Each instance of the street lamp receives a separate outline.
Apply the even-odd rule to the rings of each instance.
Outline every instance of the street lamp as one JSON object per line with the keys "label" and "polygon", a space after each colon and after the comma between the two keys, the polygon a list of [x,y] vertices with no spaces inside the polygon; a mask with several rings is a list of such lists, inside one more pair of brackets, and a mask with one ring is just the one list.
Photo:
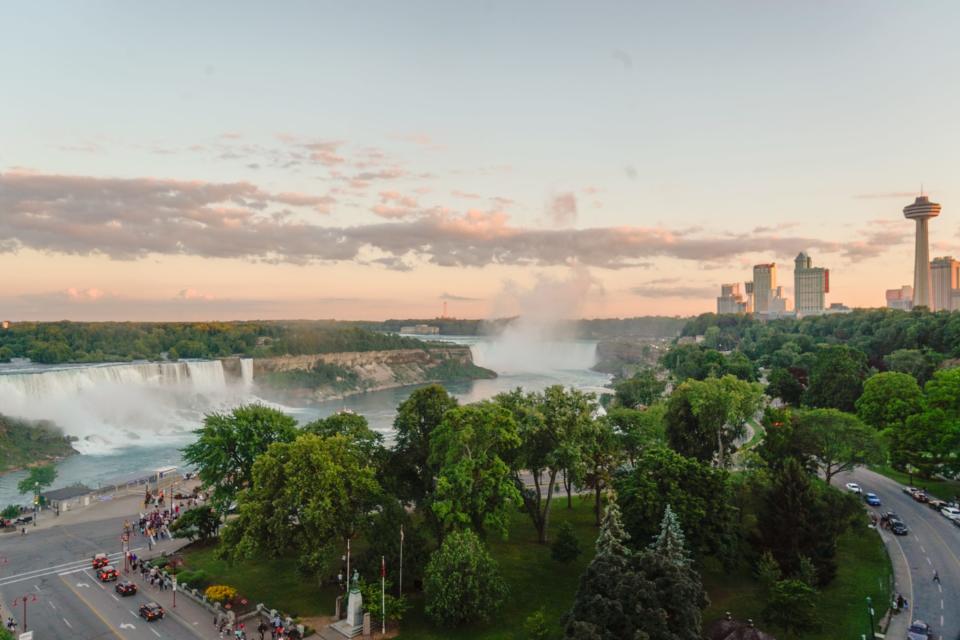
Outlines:
{"label": "street lamp", "polygon": [[875,637],[875,617],[874,610],[872,606],[872,600],[870,596],[866,596],[866,600],[870,621],[870,635],[871,639]]}
{"label": "street lamp", "polygon": [[36,527],[39,514],[39,504],[40,498],[39,481],[35,481],[35,487],[34,506],[35,512],[33,522],[33,526]]}

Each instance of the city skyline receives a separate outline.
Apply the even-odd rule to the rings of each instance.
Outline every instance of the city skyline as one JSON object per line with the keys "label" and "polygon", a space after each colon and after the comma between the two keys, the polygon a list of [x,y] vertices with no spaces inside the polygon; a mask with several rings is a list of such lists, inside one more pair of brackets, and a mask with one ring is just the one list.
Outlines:
{"label": "city skyline", "polygon": [[[212,3],[199,7],[176,5],[134,8],[111,2],[90,6],[28,6],[0,9],[10,35],[0,43],[0,64],[12,99],[0,102],[0,143],[0,271],[0,310],[12,320],[319,318],[434,317],[447,302],[450,316],[487,317],[524,313],[526,301],[548,293],[560,316],[689,315],[714,310],[717,289],[760,262],[787,263],[803,250],[843,276],[831,281],[831,297],[852,306],[883,306],[885,289],[911,281],[912,230],[899,211],[924,181],[932,198],[945,203],[960,201],[951,171],[960,152],[960,130],[949,127],[960,93],[947,79],[959,55],[948,45],[960,8],[944,1],[907,9],[894,3],[761,7],[745,2],[654,7],[560,3],[547,8],[493,2],[479,7],[291,4],[284,13],[249,3]],[[930,255],[960,255],[957,224],[948,214],[935,224]],[[919,119],[908,86],[920,83],[930,97]],[[931,37],[923,49],[902,41],[903,30],[922,29]],[[793,279],[783,278],[783,296],[795,298]]]}

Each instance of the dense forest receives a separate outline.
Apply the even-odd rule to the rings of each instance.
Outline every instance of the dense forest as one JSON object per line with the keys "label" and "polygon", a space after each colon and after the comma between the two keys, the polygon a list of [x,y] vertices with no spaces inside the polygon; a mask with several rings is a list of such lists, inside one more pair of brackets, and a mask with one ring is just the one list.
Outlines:
{"label": "dense forest", "polygon": [[[690,318],[659,316],[644,316],[629,318],[609,318],[569,320],[558,322],[559,333],[582,339],[598,339],[622,337],[671,338],[677,336]],[[363,322],[351,323],[363,328],[381,331],[398,332],[401,327],[422,324],[426,324],[438,327],[441,335],[458,335],[463,336],[486,335],[496,335],[517,318],[513,317],[489,320],[448,318],[389,320],[382,322]]]}
{"label": "dense forest", "polygon": [[76,453],[71,444],[71,440],[50,423],[43,422],[37,423],[10,417],[0,414],[0,473],[40,460],[62,458]]}
{"label": "dense forest", "polygon": [[418,339],[371,331],[348,324],[324,321],[273,322],[138,323],[126,322],[76,323],[63,321],[51,323],[16,323],[0,332],[0,361],[7,362],[12,358],[28,358],[35,362],[50,364],[73,362],[92,362],[224,357],[234,355],[261,357],[269,356],[382,350],[423,347],[424,343]]}

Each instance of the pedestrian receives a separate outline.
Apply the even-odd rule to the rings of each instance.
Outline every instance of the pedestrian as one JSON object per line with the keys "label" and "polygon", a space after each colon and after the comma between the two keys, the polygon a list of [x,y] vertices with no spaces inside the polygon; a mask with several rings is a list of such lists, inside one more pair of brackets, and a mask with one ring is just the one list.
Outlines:
{"label": "pedestrian", "polygon": [[934,573],[933,577],[933,581],[939,584],[941,583],[939,575],[937,570],[935,570]]}
{"label": "pedestrian", "polygon": [[259,633],[259,640],[264,640],[264,635],[268,628],[265,622],[261,619],[258,625],[257,630]]}

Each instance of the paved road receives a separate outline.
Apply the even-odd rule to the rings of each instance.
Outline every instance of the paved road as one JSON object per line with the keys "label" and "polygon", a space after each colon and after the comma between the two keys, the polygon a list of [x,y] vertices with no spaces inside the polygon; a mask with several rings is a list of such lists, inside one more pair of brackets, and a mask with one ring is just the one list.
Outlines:
{"label": "paved road", "polygon": [[[113,584],[101,585],[91,570],[90,559],[97,552],[107,552],[118,567],[122,569],[120,537],[125,517],[113,515],[98,519],[94,510],[87,519],[64,520],[66,525],[48,523],[46,527],[29,530],[27,535],[0,534],[0,554],[8,560],[0,569],[0,602],[4,618],[12,613],[22,625],[22,607],[12,608],[14,600],[26,596],[30,601],[27,606],[27,621],[37,640],[60,638],[82,639],[119,638],[126,640],[154,640],[158,637],[180,640],[196,640],[199,633],[173,615],[149,624],[137,615],[140,604],[150,600],[150,593],[122,598],[115,596]],[[145,553],[146,539],[134,535],[130,547],[137,554]],[[99,513],[128,513],[127,518],[137,511],[135,499],[128,508],[109,508]]]}
{"label": "paved road", "polygon": [[[905,638],[905,624],[910,619],[921,619],[933,626],[934,638],[945,640],[960,640],[960,529],[940,514],[902,492],[902,485],[866,469],[859,469],[852,473],[839,475],[835,481],[840,486],[851,481],[859,483],[865,492],[875,492],[883,504],[875,511],[882,512],[892,510],[898,514],[910,530],[908,535],[894,538],[893,544],[888,546],[892,553],[902,555],[893,559],[894,563],[904,562],[909,569],[909,577],[897,587],[910,604],[910,612],[895,617],[888,638],[898,640]],[[939,573],[940,583],[933,581],[934,571]]]}

